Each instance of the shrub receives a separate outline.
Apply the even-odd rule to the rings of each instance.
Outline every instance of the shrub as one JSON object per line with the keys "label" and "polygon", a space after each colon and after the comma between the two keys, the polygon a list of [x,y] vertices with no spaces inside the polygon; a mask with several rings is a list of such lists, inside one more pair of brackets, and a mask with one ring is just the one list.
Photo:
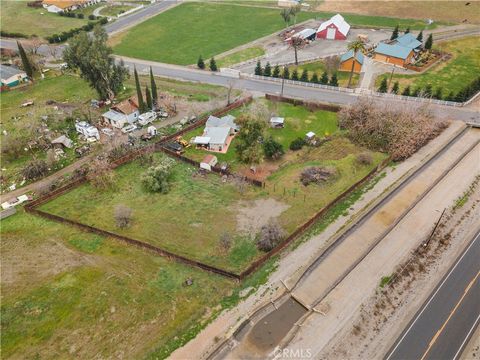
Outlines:
{"label": "shrub", "polygon": [[205,68],[205,63],[201,55],[200,55],[197,62],[197,67],[200,69],[204,70]]}
{"label": "shrub", "polygon": [[170,185],[173,165],[176,162],[172,159],[166,157],[161,160],[159,164],[151,167],[142,175],[141,180],[144,187],[147,191],[152,192],[168,193],[170,189]]}
{"label": "shrub", "polygon": [[284,150],[282,145],[274,140],[271,136],[268,139],[264,141],[263,146],[265,155],[268,159],[272,159],[274,160],[279,158],[284,154]]}
{"label": "shrub", "polygon": [[447,125],[446,121],[435,120],[432,113],[424,106],[412,105],[407,108],[397,105],[378,105],[368,99],[361,100],[339,111],[339,123],[341,128],[348,130],[349,136],[356,143],[374,150],[388,152],[395,161],[402,160],[409,157],[429,141],[438,135]]}
{"label": "shrub", "polygon": [[305,144],[305,140],[299,137],[300,138],[298,138],[294,140],[290,143],[289,149],[293,151],[300,150]]}
{"label": "shrub", "polygon": [[363,165],[371,165],[373,161],[372,155],[369,153],[364,152],[366,153],[361,153],[356,156],[356,160],[358,164]]}
{"label": "shrub", "polygon": [[114,189],[115,176],[110,163],[108,162],[107,158],[96,158],[90,163],[88,171],[86,175],[87,179],[92,185],[94,187],[100,190]]}
{"label": "shrub", "polygon": [[96,16],[92,14],[91,13],[88,17],[89,20],[96,20]]}
{"label": "shrub", "polygon": [[116,226],[122,229],[130,226],[132,218],[132,209],[124,205],[117,205],[115,208],[114,216],[116,224]]}
{"label": "shrub", "polygon": [[83,18],[85,17],[83,13],[79,13],[75,16],[77,16],[77,18],[81,19],[85,19]]}
{"label": "shrub", "polygon": [[285,236],[285,232],[281,226],[276,221],[272,220],[267,224],[262,226],[258,237],[256,243],[258,249],[265,252],[271,251],[276,246],[283,240]]}
{"label": "shrub", "polygon": [[44,160],[34,159],[23,168],[22,172],[22,176],[27,180],[35,180],[46,175],[48,171],[48,166],[46,162]]}
{"label": "shrub", "polygon": [[312,183],[319,184],[325,182],[330,178],[336,174],[336,169],[331,167],[310,167],[303,170],[301,174],[300,179],[303,185],[307,186]]}
{"label": "shrub", "polygon": [[218,70],[218,68],[215,60],[213,56],[210,60],[209,65],[210,70],[213,72],[219,71]]}

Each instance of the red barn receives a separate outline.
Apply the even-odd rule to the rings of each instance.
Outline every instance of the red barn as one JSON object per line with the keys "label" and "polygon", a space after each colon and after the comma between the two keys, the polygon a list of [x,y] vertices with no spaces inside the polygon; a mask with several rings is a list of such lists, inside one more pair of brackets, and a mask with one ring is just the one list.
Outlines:
{"label": "red barn", "polygon": [[340,40],[346,40],[347,36],[350,29],[350,26],[339,13],[327,21],[321,24],[317,31],[317,38],[321,39]]}

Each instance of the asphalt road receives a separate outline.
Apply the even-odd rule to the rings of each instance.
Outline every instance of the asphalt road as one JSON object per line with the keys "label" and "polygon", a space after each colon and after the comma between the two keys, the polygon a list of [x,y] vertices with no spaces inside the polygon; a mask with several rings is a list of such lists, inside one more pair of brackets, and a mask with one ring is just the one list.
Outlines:
{"label": "asphalt road", "polygon": [[[281,84],[268,81],[245,78],[236,79],[219,73],[212,73],[209,71],[202,71],[179,66],[128,58],[121,57],[132,72],[135,65],[137,70],[142,73],[148,74],[150,65],[155,75],[160,76],[189,81],[205,83],[216,85],[229,86],[230,83],[235,88],[248,90],[261,93],[280,94],[281,90]],[[358,94],[343,93],[341,92],[284,84],[284,96],[308,100],[344,105],[353,103],[359,98]],[[440,105],[429,104],[431,108],[439,118],[443,118],[460,120],[468,122],[476,122],[480,123],[480,116],[477,110],[466,108],[456,108]],[[413,106],[412,102],[401,101],[388,99],[375,98],[385,103],[395,102],[409,106]]]}
{"label": "asphalt road", "polygon": [[459,358],[463,349],[474,332],[480,321],[480,231],[467,248],[457,260],[453,266],[422,307],[394,345],[385,360],[419,359],[424,360],[430,359],[441,360],[446,359],[450,360]]}

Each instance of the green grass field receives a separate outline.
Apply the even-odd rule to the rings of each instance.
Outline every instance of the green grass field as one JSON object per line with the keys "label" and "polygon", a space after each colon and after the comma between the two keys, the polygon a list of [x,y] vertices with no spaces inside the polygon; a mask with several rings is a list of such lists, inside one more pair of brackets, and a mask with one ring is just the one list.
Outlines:
{"label": "green grass field", "polygon": [[[128,358],[143,358],[152,352],[155,357],[164,358],[174,349],[184,343],[193,336],[221,310],[221,305],[242,287],[222,277],[194,269],[110,239],[82,232],[72,227],[55,223],[24,213],[20,210],[18,214],[2,221],[1,235],[2,285],[1,328],[2,358],[39,358],[43,359],[111,357],[119,353]],[[188,278],[193,279],[193,285],[184,287],[183,282]],[[259,280],[253,278],[246,283]]]}
{"label": "green grass field", "polygon": [[12,33],[20,33],[29,36],[35,35],[39,37],[45,37],[57,33],[80,27],[88,23],[88,19],[82,19],[63,17],[52,13],[48,13],[44,8],[32,8],[27,6],[27,1],[21,0],[1,0],[0,4],[1,8],[0,17],[1,30]]}
{"label": "green grass field", "polygon": [[[133,6],[125,5],[111,5],[101,10],[100,14],[103,16],[117,16],[121,13],[133,9]],[[104,3],[103,6],[105,5]]]}
{"label": "green grass field", "polygon": [[[183,65],[194,64],[200,55],[206,59],[284,28],[284,23],[279,14],[278,10],[261,8],[217,4],[199,3],[184,3],[154,17],[131,29],[114,48],[116,53],[127,56]],[[315,14],[305,12],[298,15],[298,22],[315,17]],[[179,26],[179,19],[186,25]]]}
{"label": "green grass field", "polygon": [[[412,91],[416,88],[424,88],[428,84],[432,85],[434,91],[440,87],[443,89],[443,95],[445,96],[452,91],[456,93],[472,81],[480,72],[480,43],[477,37],[468,38],[439,43],[436,47],[440,50],[444,51],[453,55],[452,59],[445,63],[439,63],[421,74],[415,75],[400,75],[394,74],[392,84],[397,80],[400,85],[400,93],[408,84]],[[378,77],[376,81],[377,88],[384,77],[389,77],[388,73]]]}
{"label": "green grass field", "polygon": [[261,56],[265,54],[265,50],[261,47],[250,47],[245,49],[237,51],[222,58],[216,59],[218,67],[228,67],[235,64],[246,61],[253,58]]}

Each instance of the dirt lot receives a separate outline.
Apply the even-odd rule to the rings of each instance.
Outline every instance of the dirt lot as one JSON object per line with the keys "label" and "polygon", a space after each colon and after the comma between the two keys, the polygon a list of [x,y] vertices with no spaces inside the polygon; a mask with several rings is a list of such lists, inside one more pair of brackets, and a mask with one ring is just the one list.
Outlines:
{"label": "dirt lot", "polygon": [[434,6],[432,1],[396,1],[392,0],[382,1],[346,1],[326,0],[315,9],[325,11],[344,12],[377,16],[382,16],[406,18],[425,19],[430,18],[434,20],[461,23],[466,19],[467,23],[480,24],[480,2],[474,1],[469,2],[465,1],[435,1]]}

